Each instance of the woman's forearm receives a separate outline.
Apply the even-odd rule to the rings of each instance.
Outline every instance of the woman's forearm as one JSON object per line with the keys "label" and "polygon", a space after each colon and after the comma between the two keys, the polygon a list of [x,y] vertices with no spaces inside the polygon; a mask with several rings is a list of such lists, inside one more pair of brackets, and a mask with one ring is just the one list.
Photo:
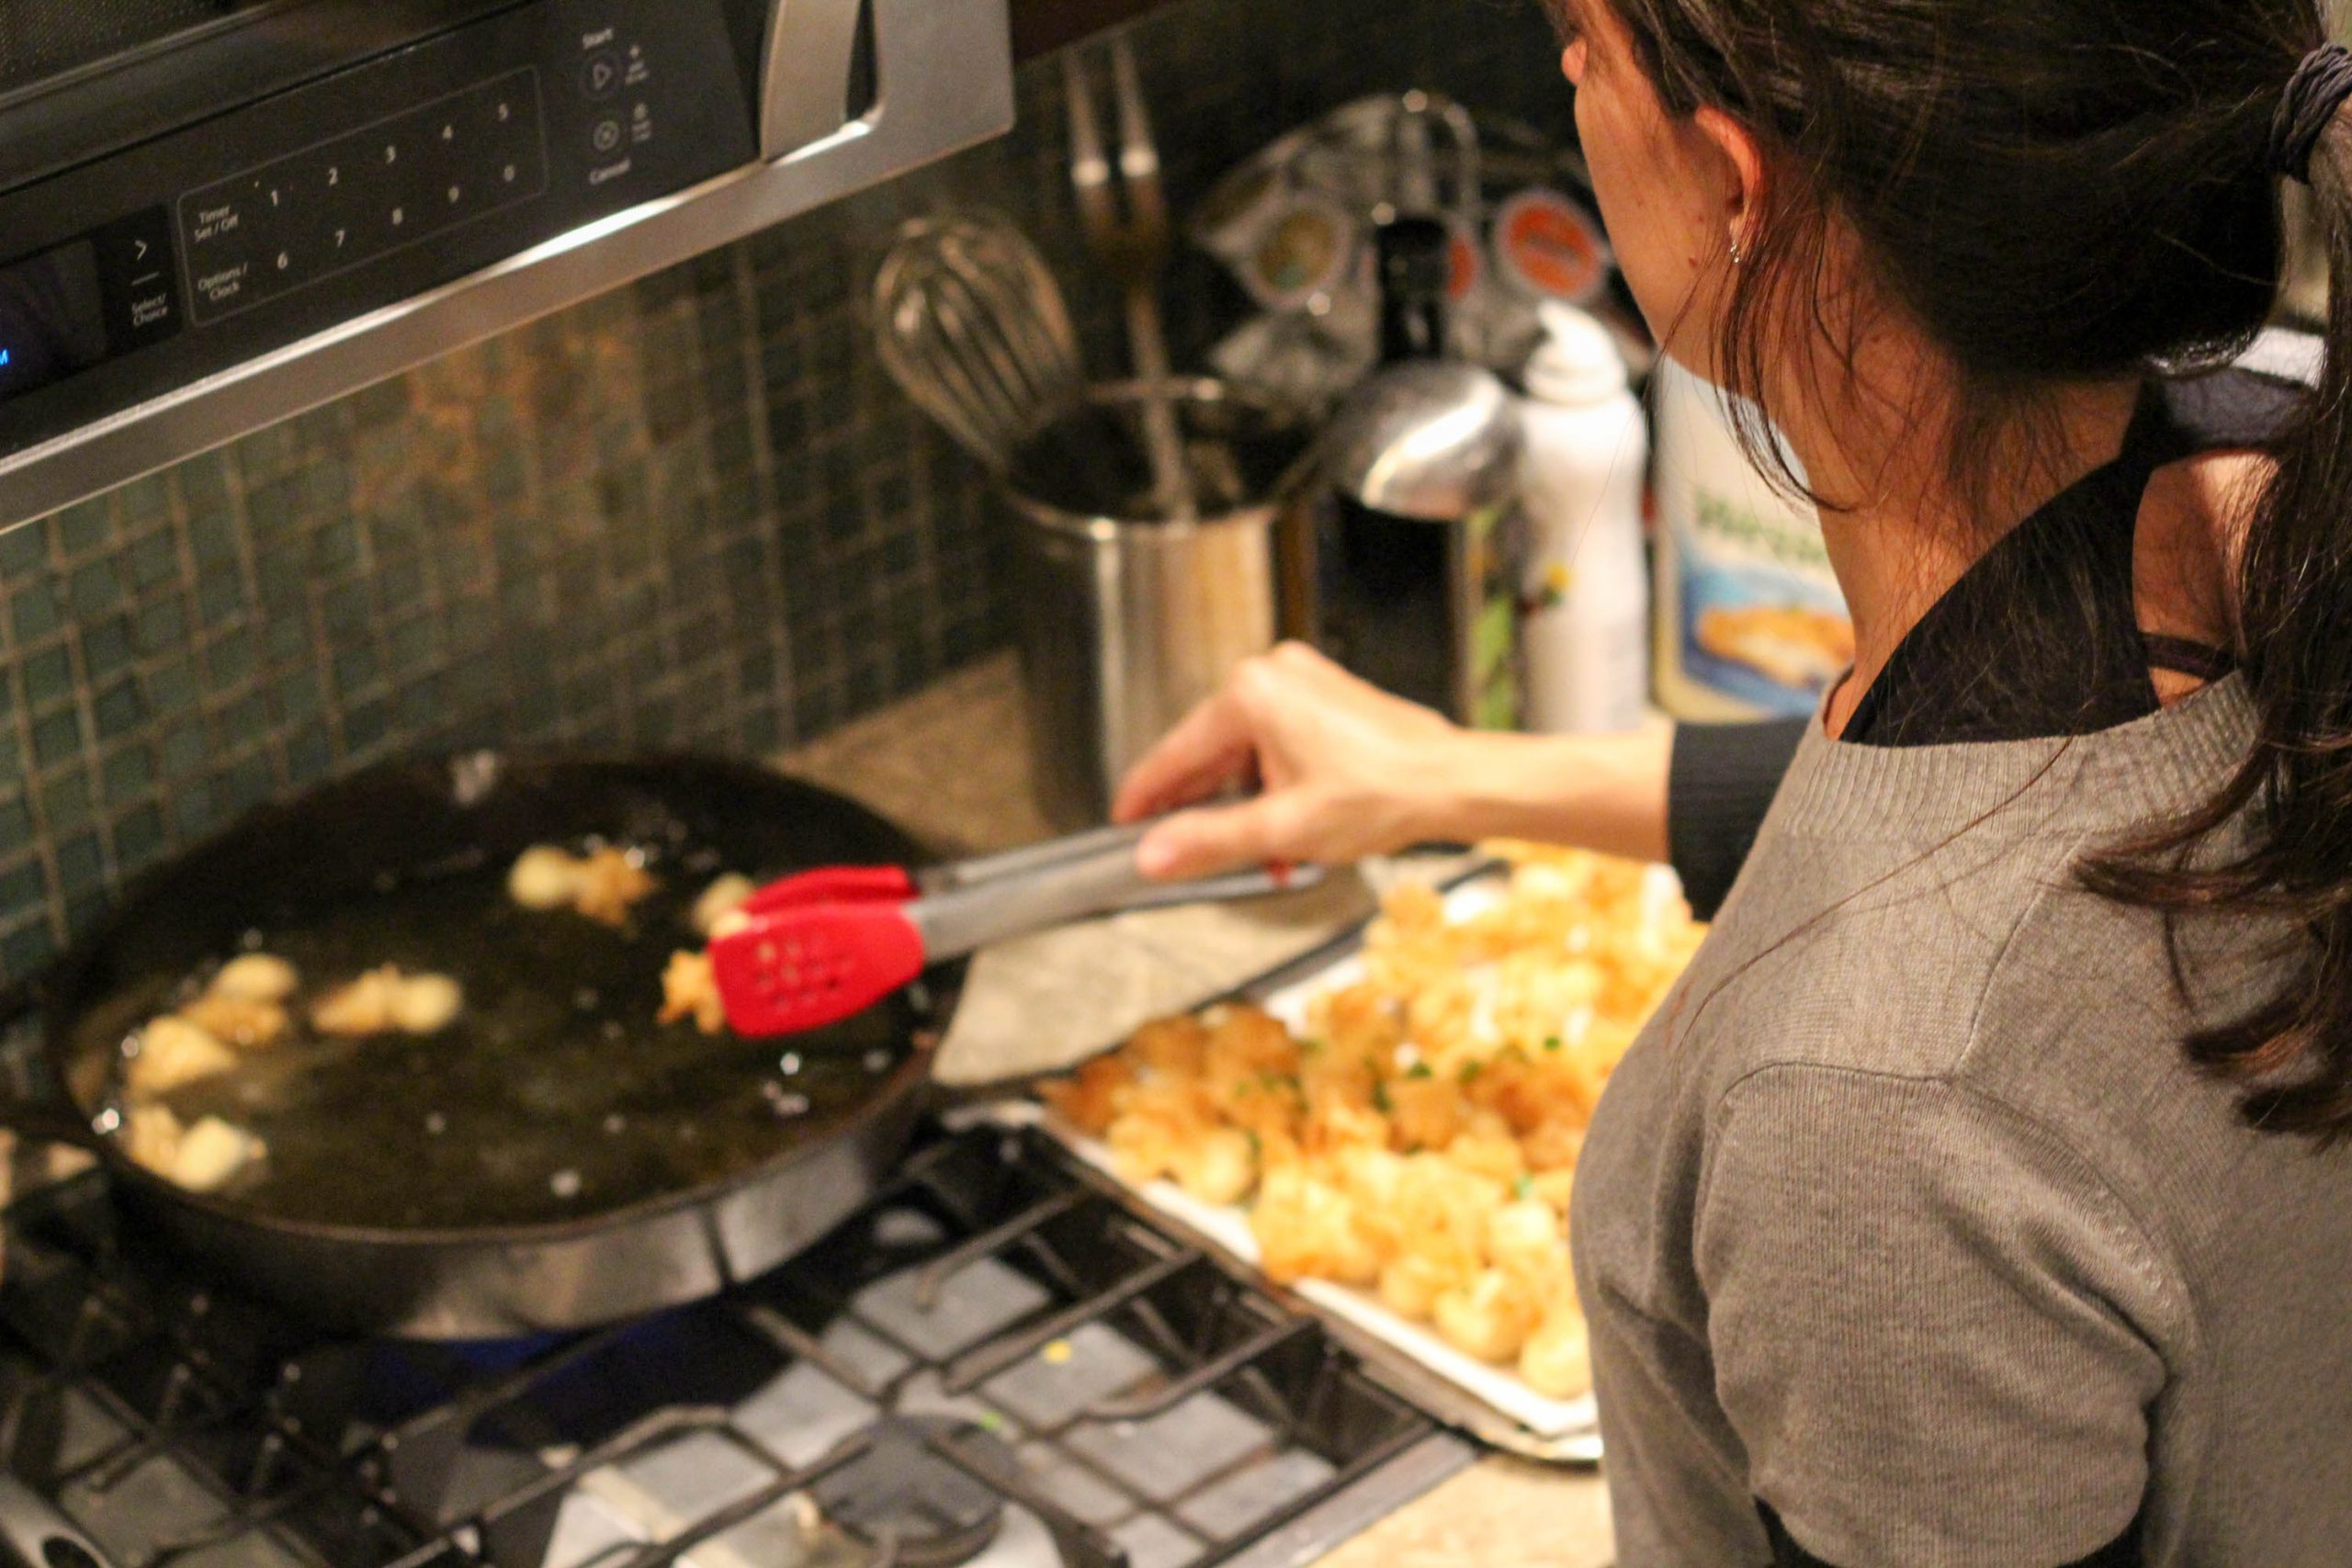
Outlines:
{"label": "woman's forearm", "polygon": [[1668,852],[1668,783],[1673,739],[1672,726],[1664,723],[1626,735],[1555,737],[1470,733],[1454,738],[1419,788],[1423,802],[1414,824],[1424,840],[1467,842],[1501,838],[1568,844],[1648,861],[1664,861]]}

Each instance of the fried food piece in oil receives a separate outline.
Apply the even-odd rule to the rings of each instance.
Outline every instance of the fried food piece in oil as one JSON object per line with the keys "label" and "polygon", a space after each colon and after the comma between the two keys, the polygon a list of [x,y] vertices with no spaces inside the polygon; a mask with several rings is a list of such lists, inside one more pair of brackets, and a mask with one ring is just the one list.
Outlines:
{"label": "fried food piece in oil", "polygon": [[599,847],[582,858],[555,846],[540,845],[526,850],[509,872],[509,897],[524,908],[545,912],[568,908],[585,917],[614,927],[625,925],[632,908],[659,889],[659,881],[645,869],[643,854],[614,846]]}
{"label": "fried food piece in oil", "polygon": [[181,1009],[178,1016],[222,1042],[243,1050],[260,1050],[277,1043],[290,1025],[290,1016],[280,1001],[260,1000],[215,989]]}
{"label": "fried food piece in oil", "polygon": [[714,965],[707,953],[681,951],[673,953],[662,976],[664,1002],[657,1019],[663,1026],[691,1018],[702,1034],[719,1035],[728,1027],[725,1008],[715,976]]}
{"label": "fried food piece in oil", "polygon": [[391,964],[368,972],[322,998],[311,1011],[311,1023],[321,1033],[345,1038],[366,1038],[396,1032],[419,1036],[436,1034],[450,1026],[461,1013],[464,1002],[462,987],[449,976],[430,973],[410,974]]}
{"label": "fried food piece in oil", "polygon": [[143,1099],[167,1094],[193,1083],[234,1070],[240,1063],[237,1054],[215,1035],[181,1017],[172,1016],[153,1020],[138,1032],[135,1052],[125,1067],[125,1088],[133,1098]]}

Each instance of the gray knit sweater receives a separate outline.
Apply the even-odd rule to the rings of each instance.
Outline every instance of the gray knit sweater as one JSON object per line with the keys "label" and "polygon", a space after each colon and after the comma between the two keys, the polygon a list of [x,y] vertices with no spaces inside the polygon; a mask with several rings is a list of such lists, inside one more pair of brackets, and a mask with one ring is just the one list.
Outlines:
{"label": "gray knit sweater", "polygon": [[1609,1088],[1578,1169],[1572,1232],[1594,1351],[1622,1567],[1753,1568],[1771,1557],[1753,1502],[1768,1502],[1807,1551],[1843,1568],[2048,1568],[2085,1557],[2135,1528],[2151,1568],[2352,1564],[2352,1163],[2241,1125],[2231,1092],[2196,1075],[2178,1047],[2193,1019],[2225,1015],[2263,990],[2265,932],[2239,920],[2183,929],[2193,1005],[2177,996],[2158,919],[2108,904],[2073,886],[2068,871],[2088,846],[2208,795],[2246,752],[2254,718],[2234,678],[2148,720],[2080,739],[1894,750],[1846,746],[1809,734],[1708,944]]}

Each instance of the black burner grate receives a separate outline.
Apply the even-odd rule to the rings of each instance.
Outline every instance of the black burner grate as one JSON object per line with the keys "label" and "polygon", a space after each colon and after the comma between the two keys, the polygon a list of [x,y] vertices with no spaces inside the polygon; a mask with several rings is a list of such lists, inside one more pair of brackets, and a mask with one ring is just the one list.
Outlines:
{"label": "black burner grate", "polygon": [[[655,1568],[668,1563],[908,1562],[928,1560],[875,1503],[825,1519],[814,1499],[876,1493],[876,1467],[911,1450],[974,1483],[928,1541],[965,1529],[985,1563],[1053,1561],[1095,1568],[1223,1563],[1272,1541],[1295,1561],[1300,1529],[1327,1519],[1326,1542],[1464,1461],[1468,1450],[1373,1378],[1313,1321],[1143,1221],[1043,1137],[988,1131],[936,1138],[908,1162],[888,1193],[796,1262],[721,1299],[592,1335],[489,1347],[318,1342],[277,1314],[134,1258],[96,1177],[35,1195],[11,1210],[0,1299],[0,1433],[7,1465],[128,1568],[328,1564],[334,1568]],[[1003,1499],[1002,1527],[973,1497],[980,1488]]]}

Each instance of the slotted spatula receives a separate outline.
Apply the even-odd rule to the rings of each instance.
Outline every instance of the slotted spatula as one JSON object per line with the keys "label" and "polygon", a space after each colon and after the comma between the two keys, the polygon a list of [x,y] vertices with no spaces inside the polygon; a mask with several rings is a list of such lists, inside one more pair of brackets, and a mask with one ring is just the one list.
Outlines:
{"label": "slotted spatula", "polygon": [[1311,886],[1322,874],[1314,868],[1280,868],[1179,884],[1150,883],[1135,869],[1135,850],[1143,828],[1105,829],[915,874],[898,867],[832,867],[788,877],[759,891],[709,946],[713,972],[731,1028],[748,1037],[803,1032],[852,1016],[918,977],[925,968],[996,942],[1105,913],[1194,902],[1233,900]]}

